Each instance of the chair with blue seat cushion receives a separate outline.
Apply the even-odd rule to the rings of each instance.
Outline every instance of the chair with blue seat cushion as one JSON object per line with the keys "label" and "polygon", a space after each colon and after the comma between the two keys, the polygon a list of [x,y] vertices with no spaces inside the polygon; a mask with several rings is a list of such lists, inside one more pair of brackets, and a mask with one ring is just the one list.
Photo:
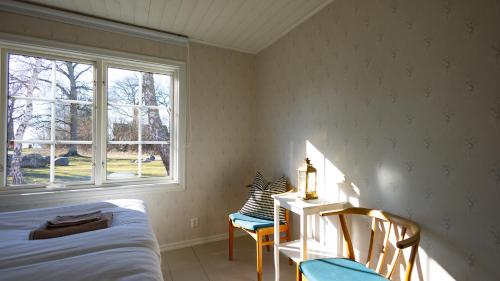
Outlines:
{"label": "chair with blue seat cushion", "polygon": [[239,213],[241,212],[235,212],[237,213],[230,214],[229,217],[235,227],[246,229],[248,230],[255,231],[261,228],[272,227],[274,226],[274,222],[270,220],[267,220],[249,216]]}
{"label": "chair with blue seat cushion", "polygon": [[[317,259],[302,261],[299,265],[299,273],[296,278],[300,281],[303,277],[309,281],[383,281],[390,280],[395,270],[397,262],[401,257],[402,250],[410,247],[411,251],[406,266],[405,275],[403,280],[408,281],[410,280],[415,261],[420,239],[420,228],[415,222],[383,211],[363,208],[347,208],[345,209],[323,212],[319,215],[323,216],[338,215],[343,235],[345,248],[348,258],[335,258]],[[371,228],[366,264],[361,263],[356,261],[354,250],[346,220],[345,215],[357,215],[371,217]],[[383,230],[384,234],[381,247],[374,247],[375,235],[378,225],[384,226]],[[393,233],[397,240],[393,254],[390,260],[386,258],[388,251],[390,233]],[[377,265],[372,264],[373,249],[379,249]]]}
{"label": "chair with blue seat cushion", "polygon": [[350,259],[338,258],[328,258],[326,259],[317,259],[305,261],[300,264],[300,269],[303,275],[306,276],[308,281],[322,281],[327,280],[344,281],[387,281],[387,279],[377,273],[364,265]]}
{"label": "chair with blue seat cushion", "polygon": [[[285,179],[281,178],[273,183],[269,183],[264,179],[260,173],[257,173],[253,183],[250,187],[248,199],[239,212],[233,213],[228,216],[229,234],[229,260],[233,260],[234,230],[236,228],[243,230],[256,240],[257,274],[257,280],[262,281],[262,252],[264,245],[269,250],[274,241],[270,241],[269,236],[273,236],[274,232],[274,222],[273,218],[274,212],[271,195],[285,192],[289,189]],[[286,234],[282,237],[282,241],[290,241],[289,215],[288,211],[283,210],[280,214],[280,233]]]}
{"label": "chair with blue seat cushion", "polygon": [[[274,245],[274,241],[270,241],[269,236],[273,236],[274,232],[274,221],[257,218],[241,214],[238,212],[229,215],[229,260],[233,260],[234,244],[234,228],[239,228],[247,233],[256,240],[257,273],[257,280],[262,281],[262,252],[264,245],[270,252],[270,245]],[[281,238],[283,242],[290,241],[289,215],[286,211],[285,222],[280,225],[280,233],[285,233],[285,236]]]}

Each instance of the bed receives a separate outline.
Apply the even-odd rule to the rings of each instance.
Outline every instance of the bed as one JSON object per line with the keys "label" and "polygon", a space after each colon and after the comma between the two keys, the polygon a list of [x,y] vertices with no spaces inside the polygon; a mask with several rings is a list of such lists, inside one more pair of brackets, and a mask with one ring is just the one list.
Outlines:
{"label": "bed", "polygon": [[[69,280],[73,281],[84,280],[163,280],[160,265],[160,253],[159,246],[150,224],[144,203],[139,200],[111,200],[102,202],[90,203],[78,205],[0,213],[0,280]],[[58,215],[86,213],[101,210],[105,212],[113,212],[113,222],[110,228],[72,235],[58,238],[39,240],[28,240],[29,233],[46,221]]]}

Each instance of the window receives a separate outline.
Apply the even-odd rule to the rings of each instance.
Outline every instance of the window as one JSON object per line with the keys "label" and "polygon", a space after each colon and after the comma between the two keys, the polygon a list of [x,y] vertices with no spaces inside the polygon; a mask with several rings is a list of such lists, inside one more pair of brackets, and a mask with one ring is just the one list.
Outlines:
{"label": "window", "polygon": [[49,54],[37,51],[10,48],[2,50],[2,118],[0,122],[2,142],[7,144],[0,152],[5,169],[0,169],[1,186],[14,189],[28,187],[78,187],[154,183],[179,184],[181,179],[182,145],[179,141],[182,134],[179,85],[181,66],[134,60],[78,54],[55,50]]}
{"label": "window", "polygon": [[140,177],[168,177],[170,168],[170,132],[172,116],[170,104],[172,89],[172,75],[140,71],[114,67],[107,67],[107,134],[106,173],[108,179],[120,179]]}

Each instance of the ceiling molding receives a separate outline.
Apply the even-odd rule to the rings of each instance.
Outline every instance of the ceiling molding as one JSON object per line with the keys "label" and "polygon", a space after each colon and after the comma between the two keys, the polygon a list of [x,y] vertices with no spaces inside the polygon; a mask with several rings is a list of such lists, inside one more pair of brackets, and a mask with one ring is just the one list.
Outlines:
{"label": "ceiling molding", "polygon": [[230,51],[234,51],[242,53],[250,54],[254,55],[258,53],[257,52],[249,50],[239,48],[229,47],[225,45],[218,44],[197,39],[193,38],[190,38],[189,41],[195,43],[201,44],[214,47],[225,49]]}
{"label": "ceiling molding", "polygon": [[278,35],[275,39],[271,40],[268,44],[256,51],[255,54],[257,54],[269,47],[271,46],[286,35],[287,34],[317,13],[324,8],[333,2],[335,0],[328,0],[322,4],[314,9],[303,17],[301,18],[295,23]]}
{"label": "ceiling molding", "polygon": [[66,11],[28,3],[9,0],[2,0],[0,3],[0,11],[10,12],[30,16],[42,18],[85,27],[88,27],[105,31],[109,31],[142,38],[182,46],[186,46],[189,40],[187,37],[160,31],[150,29],[103,19]]}

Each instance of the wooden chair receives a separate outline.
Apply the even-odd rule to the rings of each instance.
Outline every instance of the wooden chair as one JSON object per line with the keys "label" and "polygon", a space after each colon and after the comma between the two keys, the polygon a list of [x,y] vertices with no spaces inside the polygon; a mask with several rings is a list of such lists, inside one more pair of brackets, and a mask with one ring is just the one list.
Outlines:
{"label": "wooden chair", "polygon": [[[347,259],[341,258],[335,258],[308,260],[300,263],[299,268],[298,280],[306,279],[310,281],[327,280],[337,280],[336,276],[343,276],[343,280],[357,280],[369,281],[390,280],[394,272],[397,262],[401,255],[402,250],[411,247],[411,251],[406,266],[404,281],[409,281],[411,276],[417,254],[420,237],[420,229],[417,224],[407,219],[382,211],[363,208],[347,208],[345,209],[323,212],[319,215],[324,216],[338,215],[343,235],[344,247],[347,252]],[[356,262],[355,255],[351,238],[347,225],[345,215],[358,215],[371,217],[371,229],[366,264]],[[374,244],[375,231],[378,223],[388,223],[388,227],[385,232],[383,242],[381,246],[378,260],[375,270],[371,269]],[[396,248],[391,260],[390,264],[388,264],[386,273],[382,275],[382,269],[387,259],[387,253],[389,238],[391,232],[393,232],[397,239]]]}
{"label": "wooden chair", "polygon": [[[272,242],[269,237],[274,235],[274,220],[265,220],[248,216],[238,213],[233,213],[228,216],[229,236],[229,260],[233,261],[234,243],[234,228],[238,228],[243,230],[256,240],[256,260],[257,280],[262,281],[262,254],[264,245],[269,253],[270,250],[270,246],[275,244],[273,240]],[[279,236],[282,242],[290,241],[291,235],[290,237],[289,211],[286,209],[285,216],[285,223],[280,225],[280,233],[285,233],[284,237]],[[291,259],[288,263],[292,264]]]}

